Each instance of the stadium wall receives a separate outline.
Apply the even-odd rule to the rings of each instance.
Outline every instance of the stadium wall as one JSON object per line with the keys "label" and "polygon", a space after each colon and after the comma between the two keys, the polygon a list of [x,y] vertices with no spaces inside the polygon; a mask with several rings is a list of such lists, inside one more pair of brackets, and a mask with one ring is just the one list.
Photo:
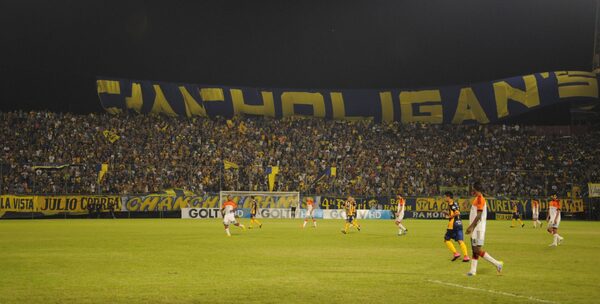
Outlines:
{"label": "stadium wall", "polygon": [[[34,195],[30,196],[16,195],[0,195],[0,218],[44,218],[89,217],[91,208],[94,213],[98,211],[106,216],[112,209],[118,217],[171,217],[178,218],[182,216],[182,210],[197,209],[205,213],[219,208],[219,193],[212,194],[176,196],[160,194],[152,195],[129,195],[125,196],[111,195]],[[407,197],[405,206],[407,218],[443,218],[448,206],[440,197]],[[381,196],[383,197],[356,197],[360,218],[393,219],[396,207],[395,197]],[[516,203],[522,215],[526,218],[531,217],[531,198],[516,198],[488,197],[488,213],[490,218],[504,219],[513,213],[511,203]],[[289,197],[266,196],[257,198],[259,207],[259,217],[268,218],[288,218],[293,199]],[[338,218],[346,197],[332,196],[312,196],[318,206],[316,216],[320,218]],[[592,218],[591,211],[598,209],[590,207],[591,200],[562,198],[561,202],[563,207],[563,215],[567,218]],[[248,197],[234,197],[240,208],[240,217],[249,217],[249,206],[246,201]],[[463,213],[469,213],[469,198],[458,198],[457,200]],[[549,200],[539,199],[541,213],[540,217],[544,219]],[[295,217],[304,217],[303,203]]]}

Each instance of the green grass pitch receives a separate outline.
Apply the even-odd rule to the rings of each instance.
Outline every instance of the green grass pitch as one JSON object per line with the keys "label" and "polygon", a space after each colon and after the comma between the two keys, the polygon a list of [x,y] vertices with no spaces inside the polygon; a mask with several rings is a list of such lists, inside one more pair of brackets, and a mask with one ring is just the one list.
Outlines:
{"label": "green grass pitch", "polygon": [[0,221],[0,303],[428,303],[598,303],[600,296],[600,222],[561,222],[561,233],[565,238],[563,245],[556,248],[548,248],[551,238],[543,229],[533,229],[530,222],[523,228],[510,229],[508,221],[489,221],[485,249],[496,258],[506,263],[502,277],[497,275],[492,265],[481,259],[477,277],[466,277],[469,263],[450,262],[450,254],[442,242],[445,226],[443,220],[407,220],[408,235],[399,237],[392,221],[361,220],[362,231],[343,235],[340,231],[343,225],[342,220],[320,220],[317,228],[301,229],[301,220],[263,220],[264,228],[242,231],[236,227],[230,228],[234,236],[227,238],[219,220],[138,219],[134,220],[26,220]]}

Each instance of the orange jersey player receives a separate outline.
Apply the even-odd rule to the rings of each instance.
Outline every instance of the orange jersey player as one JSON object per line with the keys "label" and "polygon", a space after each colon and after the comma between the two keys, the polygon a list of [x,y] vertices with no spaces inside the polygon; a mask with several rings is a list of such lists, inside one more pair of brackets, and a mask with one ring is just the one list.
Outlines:
{"label": "orange jersey player", "polygon": [[487,209],[487,203],[482,193],[482,185],[478,182],[473,183],[473,192],[474,198],[472,202],[469,219],[470,224],[466,232],[467,234],[471,234],[472,255],[470,271],[466,274],[469,276],[475,276],[477,271],[478,260],[481,256],[496,267],[498,274],[501,273],[503,266],[503,262],[497,260],[490,256],[487,252],[483,250],[486,229]]}
{"label": "orange jersey player", "polygon": [[223,215],[223,223],[227,236],[232,236],[229,230],[229,226],[232,224],[245,230],[245,226],[236,221],[235,212],[238,206],[232,199],[231,196],[228,195],[226,200],[221,207],[221,211]]}
{"label": "orange jersey player", "polygon": [[405,213],[405,204],[406,202],[404,198],[399,194],[398,194],[396,199],[397,201],[397,210],[395,223],[396,225],[399,229],[398,236],[400,236],[407,233],[408,230],[402,225],[403,220]]}
{"label": "orange jersey player", "polygon": [[531,202],[532,214],[533,226],[534,228],[541,227],[542,227],[541,223],[539,220],[540,203],[539,200],[535,199],[534,198]]}
{"label": "orange jersey player", "polygon": [[547,215],[548,227],[547,231],[553,235],[553,242],[549,245],[552,247],[559,245],[565,239],[558,234],[558,229],[560,224],[561,218],[561,202],[557,199],[557,195],[552,195],[551,198],[552,199],[549,204]]}
{"label": "orange jersey player", "polygon": [[303,225],[303,229],[306,226],[309,218],[312,219],[313,227],[314,229],[317,226],[316,221],[314,217],[314,201],[312,197],[308,197],[306,200],[306,204],[307,208],[306,209],[306,213]]}

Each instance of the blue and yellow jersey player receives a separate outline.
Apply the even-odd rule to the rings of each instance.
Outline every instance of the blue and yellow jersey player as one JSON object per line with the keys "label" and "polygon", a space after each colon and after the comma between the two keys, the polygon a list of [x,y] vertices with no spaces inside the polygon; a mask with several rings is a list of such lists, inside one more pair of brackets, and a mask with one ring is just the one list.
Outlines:
{"label": "blue and yellow jersey player", "polygon": [[521,217],[518,206],[516,202],[511,202],[511,207],[513,215],[512,216],[512,222],[510,227],[513,228],[515,227],[515,222],[518,221],[520,226],[523,228],[524,227],[524,223],[522,222]]}
{"label": "blue and yellow jersey player", "polygon": [[461,255],[457,251],[454,245],[451,240],[458,242],[463,256],[463,262],[469,262],[470,260],[468,255],[467,248],[464,242],[463,229],[462,222],[460,218],[460,212],[459,208],[458,203],[453,201],[453,193],[448,191],[444,193],[444,200],[448,205],[448,221],[446,233],[444,237],[444,241],[448,249],[453,253],[453,257],[451,261],[457,260]]}
{"label": "blue and yellow jersey player", "polygon": [[349,196],[345,202],[344,204],[344,208],[346,215],[346,220],[344,228],[341,232],[347,235],[349,226],[351,225],[359,231],[360,231],[361,228],[356,219],[356,212],[357,204],[355,200],[352,196]]}
{"label": "blue and yellow jersey player", "polygon": [[256,219],[256,215],[258,210],[258,203],[256,199],[254,198],[251,199],[250,218],[251,216],[250,222],[249,229],[252,229],[254,223],[258,224],[259,228],[262,228],[262,224]]}

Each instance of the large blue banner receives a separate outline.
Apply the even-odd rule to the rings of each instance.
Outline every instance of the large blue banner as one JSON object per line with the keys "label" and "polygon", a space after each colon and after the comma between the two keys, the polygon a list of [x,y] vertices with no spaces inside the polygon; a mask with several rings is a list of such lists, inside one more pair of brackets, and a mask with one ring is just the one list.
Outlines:
{"label": "large blue banner", "polygon": [[598,102],[598,81],[595,73],[576,71],[560,71],[533,74],[480,83],[432,88],[408,89],[356,90],[303,90],[293,89],[236,87],[103,78],[97,80],[97,90],[102,105],[110,114],[132,110],[142,114],[155,113],[184,117],[198,116],[211,117],[231,117],[235,115],[253,115],[271,117],[308,116],[332,119],[373,119],[378,122],[399,121],[403,123],[415,122],[464,124],[471,123],[494,123],[530,111],[561,102],[567,102],[585,104]]}

